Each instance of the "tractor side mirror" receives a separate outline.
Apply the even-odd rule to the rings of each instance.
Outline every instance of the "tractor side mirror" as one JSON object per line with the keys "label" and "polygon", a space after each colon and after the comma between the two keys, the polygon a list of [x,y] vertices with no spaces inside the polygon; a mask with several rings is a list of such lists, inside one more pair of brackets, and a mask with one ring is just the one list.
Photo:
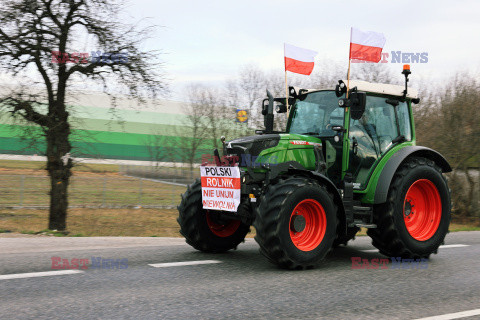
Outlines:
{"label": "tractor side mirror", "polygon": [[366,101],[366,93],[364,92],[352,92],[349,97],[351,108],[351,118],[354,120],[359,120],[362,116],[365,111]]}

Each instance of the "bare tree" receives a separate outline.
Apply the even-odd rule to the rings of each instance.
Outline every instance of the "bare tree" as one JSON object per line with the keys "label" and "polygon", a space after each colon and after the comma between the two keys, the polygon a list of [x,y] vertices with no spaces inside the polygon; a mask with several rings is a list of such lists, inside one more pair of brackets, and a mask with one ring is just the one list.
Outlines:
{"label": "bare tree", "polygon": [[208,112],[207,108],[202,108],[198,103],[198,97],[202,97],[201,87],[197,85],[190,85],[186,90],[186,96],[188,100],[183,106],[183,112],[185,117],[181,125],[174,128],[175,136],[180,137],[178,141],[178,152],[183,162],[189,164],[190,171],[192,172],[195,164],[200,160],[201,156],[199,153],[205,146],[208,142],[209,137],[208,126]]}
{"label": "bare tree", "polygon": [[[428,94],[419,107],[415,107],[416,127],[420,143],[438,150],[447,157],[452,166],[451,183],[455,213],[462,217],[480,215],[480,195],[474,191],[480,187],[480,181],[475,182],[475,171],[469,168],[475,166],[480,169],[479,159],[480,155],[480,116],[478,112],[480,97],[480,86],[473,76],[464,73],[455,75],[444,88],[436,88],[432,93]],[[478,168],[476,171],[478,176]]]}
{"label": "bare tree", "polygon": [[[229,140],[246,135],[248,127],[245,123],[236,122],[236,108],[229,105],[228,100],[228,96],[221,91],[203,86],[198,84],[194,84],[189,87],[188,97],[190,105],[196,108],[188,108],[185,110],[188,115],[195,111],[202,110],[200,116],[206,117],[201,124],[204,128],[205,138],[205,146],[211,147],[209,153],[213,155],[212,150],[215,149],[221,150],[222,146],[219,137],[224,136]],[[192,118],[187,125],[193,125]]]}
{"label": "bare tree", "polygon": [[[69,155],[72,149],[70,138],[71,133],[70,112],[67,108],[68,89],[73,83],[90,80],[95,81],[108,93],[116,92],[128,92],[132,98],[142,101],[145,94],[153,95],[164,90],[165,86],[158,72],[159,65],[154,52],[143,52],[139,49],[141,44],[151,32],[151,28],[140,30],[136,27],[122,23],[119,15],[123,8],[122,3],[103,0],[13,0],[3,3],[0,9],[0,67],[19,83],[29,83],[33,85],[38,78],[42,88],[37,92],[31,88],[24,90],[19,86],[1,98],[1,103],[12,113],[40,127],[46,140],[47,170],[51,180],[49,229],[65,230],[68,204],[68,188],[73,162]],[[78,54],[78,38],[83,35],[88,35],[97,49],[104,53],[89,62],[85,55]]]}
{"label": "bare tree", "polygon": [[402,84],[403,78],[400,74],[401,70],[398,70],[398,74],[394,73],[390,65],[386,63],[372,63],[367,62],[363,63],[352,63],[351,72],[351,78],[376,83],[398,84]]}
{"label": "bare tree", "polygon": [[165,136],[163,132],[155,131],[145,137],[143,144],[146,148],[148,152],[151,161],[155,163],[155,167],[159,167],[161,162],[174,162],[175,160],[174,152],[175,144],[172,136]]}
{"label": "bare tree", "polygon": [[238,108],[246,109],[248,113],[248,127],[255,128],[263,127],[263,119],[260,110],[260,103],[266,95],[265,91],[267,84],[265,73],[257,66],[253,65],[246,65],[241,67],[238,78],[234,80],[227,81],[226,90],[227,101],[231,106],[235,106]]}

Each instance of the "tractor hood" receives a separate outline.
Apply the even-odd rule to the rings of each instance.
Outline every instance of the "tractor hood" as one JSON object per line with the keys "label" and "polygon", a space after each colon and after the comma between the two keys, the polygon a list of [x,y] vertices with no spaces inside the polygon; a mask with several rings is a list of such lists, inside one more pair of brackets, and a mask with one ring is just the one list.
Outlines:
{"label": "tractor hood", "polygon": [[314,153],[314,146],[321,146],[321,140],[315,137],[304,135],[285,133],[287,134],[270,134],[251,136],[232,140],[226,143],[226,155],[232,155],[237,156],[241,166],[243,167],[252,165],[269,164],[271,165],[289,161],[297,161],[304,167],[308,169],[314,169],[315,165],[316,157]]}
{"label": "tractor hood", "polygon": [[263,150],[277,146],[281,138],[280,134],[267,134],[263,135],[250,136],[232,140],[226,143],[226,151],[228,155],[235,155],[239,156],[243,154],[249,154],[252,156],[258,156]]}

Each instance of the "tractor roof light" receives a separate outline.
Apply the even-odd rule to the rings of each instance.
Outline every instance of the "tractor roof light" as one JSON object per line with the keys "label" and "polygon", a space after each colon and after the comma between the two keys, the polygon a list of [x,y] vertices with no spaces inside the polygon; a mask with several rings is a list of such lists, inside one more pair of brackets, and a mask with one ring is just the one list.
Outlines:
{"label": "tractor roof light", "polygon": [[403,64],[403,69],[402,74],[407,75],[411,74],[410,67],[410,65],[409,64],[405,64],[404,66]]}
{"label": "tractor roof light", "polygon": [[403,93],[403,100],[405,100],[408,92],[408,88],[407,85],[409,80],[408,77],[411,73],[410,69],[410,65],[409,64],[405,64],[404,66],[403,64],[403,69],[402,74],[404,74],[405,78],[405,89]]}

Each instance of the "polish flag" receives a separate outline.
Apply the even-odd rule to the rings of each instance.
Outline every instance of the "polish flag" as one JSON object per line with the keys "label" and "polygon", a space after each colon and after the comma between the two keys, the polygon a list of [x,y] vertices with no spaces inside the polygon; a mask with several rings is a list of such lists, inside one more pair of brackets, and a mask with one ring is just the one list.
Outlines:
{"label": "polish flag", "polygon": [[307,49],[300,48],[289,44],[284,44],[285,66],[285,70],[292,72],[306,75],[310,75],[314,67],[314,58],[318,53],[314,51]]}
{"label": "polish flag", "polygon": [[378,63],[381,59],[381,53],[386,41],[385,36],[381,33],[374,32],[370,31],[365,32],[355,28],[351,28],[350,53],[349,59],[354,59],[373,62]]}

